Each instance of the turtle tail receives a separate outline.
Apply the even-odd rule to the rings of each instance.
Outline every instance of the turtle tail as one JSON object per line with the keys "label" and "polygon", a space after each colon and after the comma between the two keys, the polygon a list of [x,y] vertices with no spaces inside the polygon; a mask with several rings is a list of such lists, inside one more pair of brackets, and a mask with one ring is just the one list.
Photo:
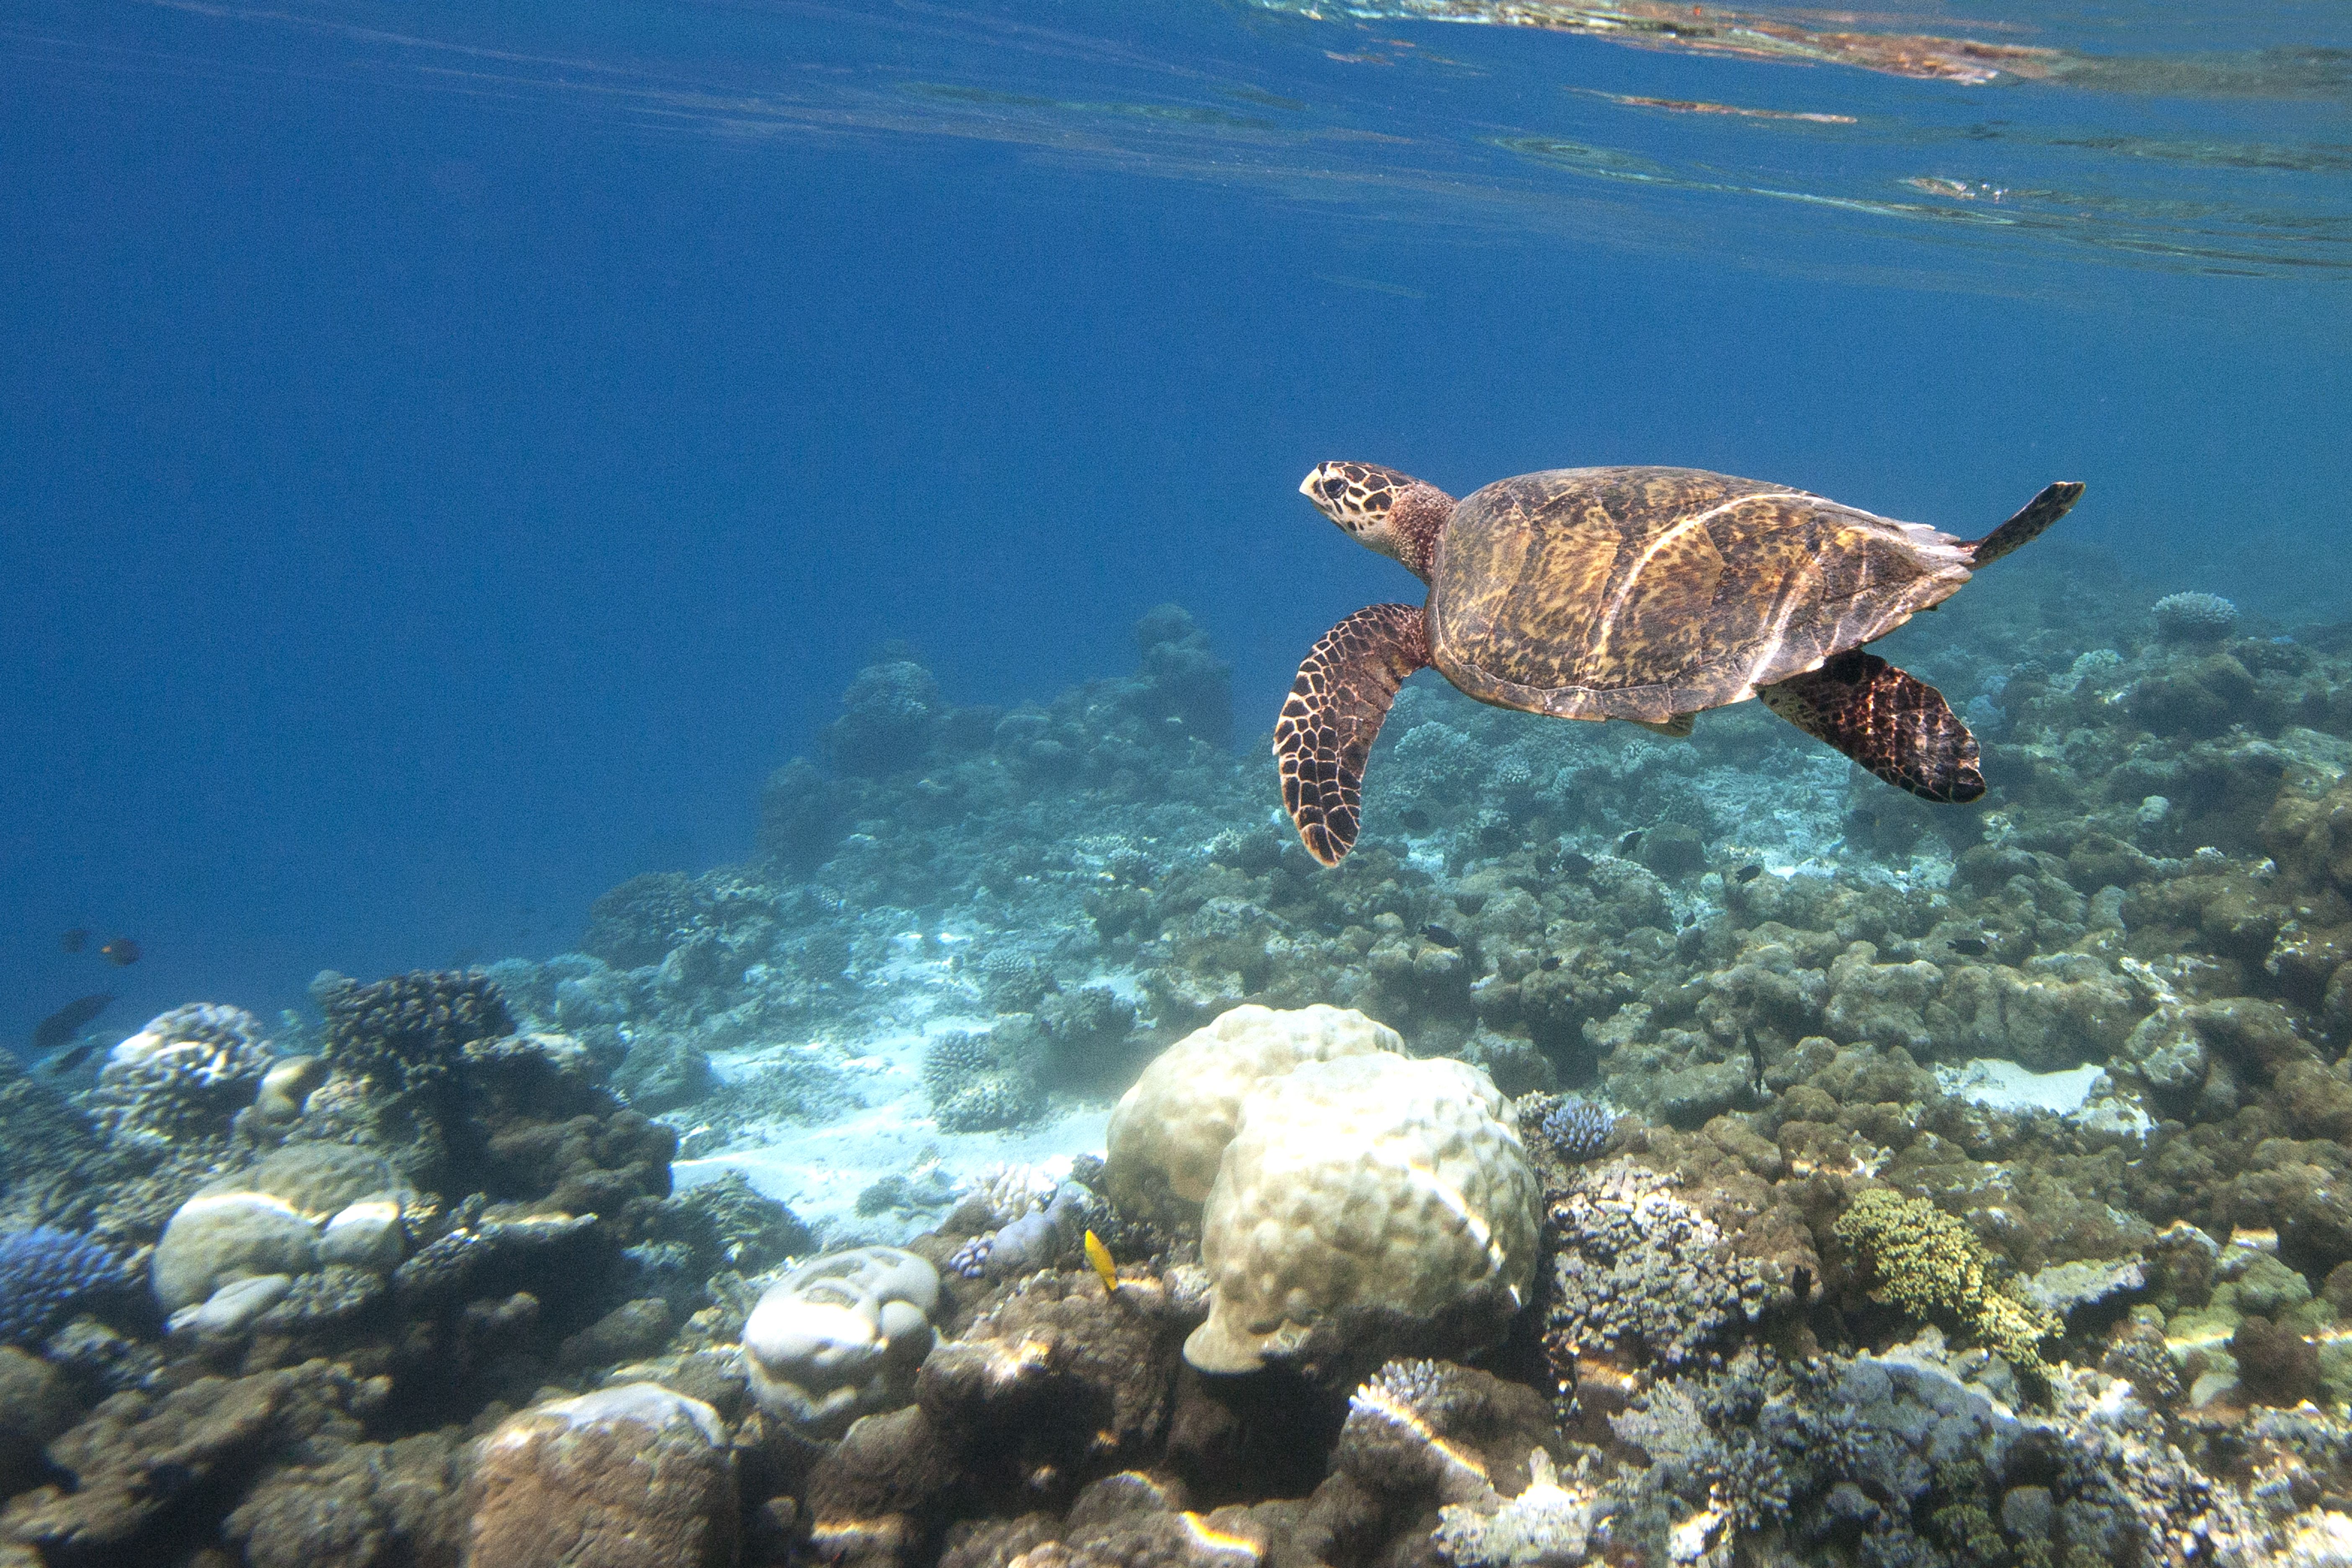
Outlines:
{"label": "turtle tail", "polygon": [[2027,544],[2066,514],[2084,490],[2083,482],[2063,481],[2048,485],[2019,512],[1985,537],[1963,543],[1970,552],[1970,569],[1979,568]]}

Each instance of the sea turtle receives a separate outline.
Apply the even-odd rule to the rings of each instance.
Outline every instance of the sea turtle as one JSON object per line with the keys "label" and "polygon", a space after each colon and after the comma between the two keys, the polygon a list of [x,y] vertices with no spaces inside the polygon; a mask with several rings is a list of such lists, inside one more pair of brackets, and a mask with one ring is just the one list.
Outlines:
{"label": "sea turtle", "polygon": [[2053,482],[2000,527],[1973,542],[1874,515],[1791,488],[1685,468],[1621,467],[1558,469],[1498,480],[1460,500],[1396,470],[1362,463],[1320,464],[1299,489],[1359,542],[1398,560],[1430,585],[1425,605],[1372,605],[1332,626],[1305,659],[1274,731],[1286,806],[1308,851],[1335,867],[1359,836],[1362,768],[1398,687],[1415,670],[1431,664],[1468,696],[1496,706],[1572,719],[1625,719],[1675,735],[1688,734],[1695,712],[1759,696],[1768,707],[1889,783],[1939,804],[1972,801],[1985,792],[1976,741],[1935,689],[1861,648],[1959,590],[1977,568],[2029,542],[2070,510],[2084,486]]}

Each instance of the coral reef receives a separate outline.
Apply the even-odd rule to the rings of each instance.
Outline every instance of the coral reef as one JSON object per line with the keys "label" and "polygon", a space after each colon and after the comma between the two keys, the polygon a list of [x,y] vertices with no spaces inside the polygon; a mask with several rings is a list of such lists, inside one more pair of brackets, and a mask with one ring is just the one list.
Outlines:
{"label": "coral reef", "polygon": [[1654,1361],[1675,1367],[1704,1357],[1739,1326],[1754,1321],[1769,1307],[1791,1305],[1790,1286],[1757,1259],[1738,1255],[1718,1225],[1677,1194],[1679,1181],[1625,1160],[1578,1173],[1564,1190],[1551,1194],[1546,1226],[1557,1247],[1543,1296],[1545,1342],[1553,1365],[1572,1382],[1584,1364],[1599,1358],[1627,1367]]}
{"label": "coral reef", "polygon": [[1165,607],[1138,626],[1139,669],[1010,710],[961,705],[902,647],[868,661],[817,751],[769,780],[752,861],[633,879],[596,900],[579,953],[362,984],[322,976],[320,1023],[178,1008],[83,1069],[0,1072],[0,1560],[449,1568],[465,1559],[879,1565],[1758,1563],[2224,1566],[2352,1561],[2352,633],[2168,600],[2053,541],[2042,573],[1958,599],[1913,663],[1979,725],[1993,794],[1969,811],[1920,806],[1747,706],[1708,713],[1686,741],[1489,711],[1425,682],[1403,689],[1381,736],[1356,853],[1328,873],[1274,826],[1264,758],[1234,731],[1228,674],[1198,625]]}
{"label": "coral reef", "polygon": [[824,731],[824,750],[836,767],[852,775],[880,775],[914,767],[922,761],[935,725],[946,710],[937,681],[904,645],[896,645],[858,672],[843,696],[843,712]]}
{"label": "coral reef", "polygon": [[1576,1564],[1586,1558],[1592,1531],[1595,1496],[1589,1487],[1563,1488],[1549,1453],[1538,1447],[1528,1454],[1531,1475],[1527,1488],[1507,1500],[1496,1493],[1476,1504],[1458,1503],[1444,1505],[1433,1541],[1444,1558],[1461,1568],[1536,1568],[1541,1564]]}
{"label": "coral reef", "polygon": [[1023,1057],[1003,1049],[992,1035],[955,1032],[936,1037],[926,1049],[921,1071],[940,1126],[953,1131],[982,1131],[1013,1126],[1035,1115],[1045,1103],[1044,1091]]}
{"label": "coral reef", "polygon": [[313,984],[313,995],[326,1017],[326,1056],[330,1062],[395,1094],[436,1090],[456,1073],[467,1043],[510,1034],[514,1026],[497,986],[481,973],[417,972],[365,985],[334,974],[322,974]]}
{"label": "coral reef", "polygon": [[272,1058],[258,1021],[240,1008],[213,1004],[191,1004],[163,1014],[110,1050],[89,1103],[95,1119],[110,1139],[162,1146],[225,1135],[234,1116],[255,1100]]}

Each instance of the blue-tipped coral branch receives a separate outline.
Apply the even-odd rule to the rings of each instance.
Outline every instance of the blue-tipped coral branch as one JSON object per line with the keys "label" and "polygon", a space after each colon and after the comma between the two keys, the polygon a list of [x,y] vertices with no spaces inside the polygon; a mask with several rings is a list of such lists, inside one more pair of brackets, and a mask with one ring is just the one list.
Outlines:
{"label": "blue-tipped coral branch", "polygon": [[78,1235],[48,1226],[41,1226],[0,1237],[0,1344],[17,1345],[37,1342],[84,1298],[121,1286],[124,1279],[120,1262],[110,1251]]}

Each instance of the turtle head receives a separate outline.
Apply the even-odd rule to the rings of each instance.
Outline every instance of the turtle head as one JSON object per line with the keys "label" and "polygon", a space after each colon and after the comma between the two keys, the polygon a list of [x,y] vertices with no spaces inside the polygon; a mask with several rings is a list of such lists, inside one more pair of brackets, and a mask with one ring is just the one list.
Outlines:
{"label": "turtle head", "polygon": [[1454,502],[1445,492],[1394,469],[1356,462],[1326,462],[1314,468],[1301,484],[1300,492],[1352,537],[1370,549],[1396,559],[1426,581],[1433,559],[1437,540],[1451,517]]}

